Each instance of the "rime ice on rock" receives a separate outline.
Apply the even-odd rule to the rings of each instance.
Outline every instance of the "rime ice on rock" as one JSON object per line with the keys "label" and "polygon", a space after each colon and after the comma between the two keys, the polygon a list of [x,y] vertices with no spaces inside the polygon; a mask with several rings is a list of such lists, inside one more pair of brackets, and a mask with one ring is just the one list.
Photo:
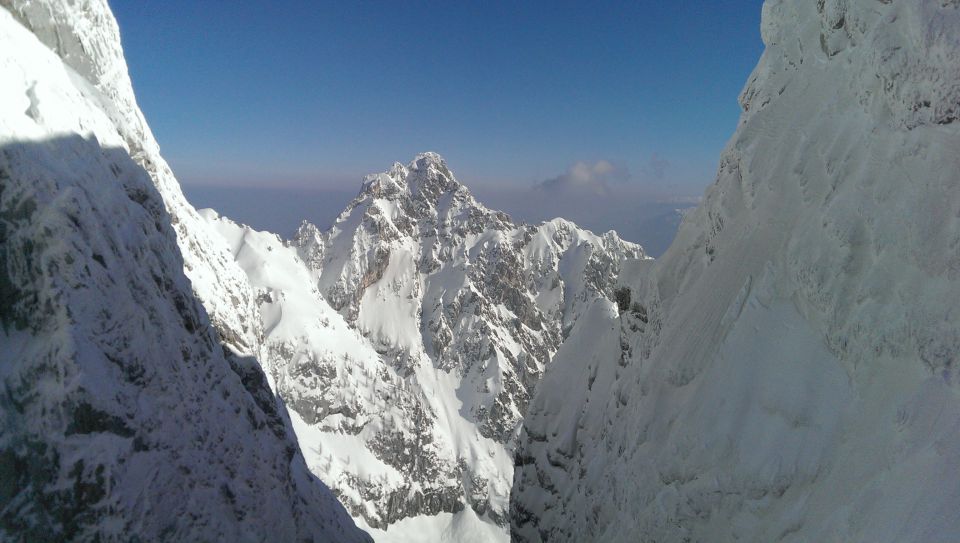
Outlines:
{"label": "rime ice on rock", "polygon": [[960,405],[956,364],[960,346],[960,154],[960,6],[956,1],[924,0],[871,2],[770,0],[763,7],[762,35],[767,48],[740,97],[744,113],[701,207],[687,215],[671,248],[655,264],[625,265],[619,283],[631,290],[630,312],[618,312],[601,300],[591,319],[581,318],[545,373],[523,424],[511,501],[512,538],[517,541],[949,541],[960,535],[960,470]]}
{"label": "rime ice on rock", "polygon": [[[0,487],[0,539],[15,541],[194,541],[286,540],[368,541],[330,491],[309,473],[284,408],[271,391],[253,353],[258,350],[251,301],[241,298],[249,288],[244,273],[185,201],[158,153],[130,89],[115,22],[105,2],[5,2],[0,2],[0,329]],[[196,281],[216,274],[226,302],[211,319],[195,297],[188,274]],[[212,323],[237,334],[216,334]]]}

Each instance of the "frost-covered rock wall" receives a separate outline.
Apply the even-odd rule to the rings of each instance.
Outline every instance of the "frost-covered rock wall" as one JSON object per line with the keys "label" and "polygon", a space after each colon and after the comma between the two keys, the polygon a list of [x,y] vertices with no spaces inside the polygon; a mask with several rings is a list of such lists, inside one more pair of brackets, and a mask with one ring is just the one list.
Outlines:
{"label": "frost-covered rock wall", "polygon": [[186,200],[175,177],[159,151],[159,147],[136,102],[123,53],[117,24],[105,0],[81,0],[69,2],[57,0],[0,0],[0,4],[55,53],[79,76],[97,90],[89,96],[110,120],[136,163],[148,172],[162,197],[177,235],[185,263],[185,271],[223,340],[238,353],[255,356],[259,354],[260,343],[257,309],[242,272],[233,262],[221,239],[206,230],[195,210]]}
{"label": "frost-covered rock wall", "polygon": [[[0,5],[0,381],[0,539],[13,541],[116,540],[170,541],[367,540],[326,487],[309,473],[286,414],[255,359],[238,355],[220,342],[186,275],[171,214],[148,161],[131,141],[117,112],[133,103],[113,102],[109,85],[100,87],[96,75],[122,68],[122,55],[117,64],[96,65],[95,55],[80,63],[71,35],[117,34],[103,2],[22,3]],[[105,42],[91,41],[79,49],[95,54]],[[56,55],[37,37],[64,45]],[[36,35],[20,24],[27,11]]]}
{"label": "frost-covered rock wall", "polygon": [[764,4],[762,34],[767,47],[740,98],[744,113],[702,205],[687,216],[672,247],[657,263],[622,272],[620,281],[630,289],[638,311],[598,310],[605,323],[581,334],[583,345],[565,344],[546,373],[525,419],[512,496],[512,534],[517,541],[551,540],[948,541],[960,535],[960,475],[954,467],[960,455],[960,400],[956,365],[960,344],[960,318],[954,306],[960,292],[960,125],[960,5],[942,1],[781,1]]}

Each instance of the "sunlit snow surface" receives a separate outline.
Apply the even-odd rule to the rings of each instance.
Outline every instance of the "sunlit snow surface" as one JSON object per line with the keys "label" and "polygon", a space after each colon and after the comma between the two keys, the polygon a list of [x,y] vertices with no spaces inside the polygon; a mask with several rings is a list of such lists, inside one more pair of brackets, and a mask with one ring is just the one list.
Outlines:
{"label": "sunlit snow surface", "polygon": [[630,287],[638,310],[581,320],[547,371],[525,419],[511,501],[513,536],[520,541],[956,541],[960,536],[960,402],[956,364],[960,341],[960,145],[960,4],[940,1],[828,2],[767,1],[761,30],[767,49],[742,93],[743,118],[722,157],[718,177],[699,208],[687,215],[672,247],[656,263],[624,267],[620,282]]}
{"label": "sunlit snow surface", "polygon": [[[201,243],[213,235],[176,236],[177,213],[176,182],[164,172],[130,90],[115,23],[105,2],[0,2],[0,368],[0,476],[0,539],[5,541],[130,540],[197,540],[218,541],[309,540],[366,541],[332,493],[309,473],[284,410],[268,386],[255,359],[234,354],[219,341],[207,313],[194,297],[178,242]],[[221,287],[239,277],[247,280],[239,269],[221,277]],[[245,310],[238,298],[233,317]],[[215,271],[216,262],[200,265]],[[230,347],[244,345],[240,337]]]}
{"label": "sunlit snow surface", "polygon": [[568,329],[592,300],[608,298],[622,259],[643,256],[642,249],[609,233],[600,237],[559,219],[536,226],[514,225],[505,215],[485,209],[452,177],[439,155],[423,154],[410,164],[368,178],[359,194],[329,232],[322,233],[306,223],[291,242],[242,226],[208,209],[200,214],[223,239],[253,287],[262,317],[264,365],[275,389],[287,404],[309,468],[336,491],[360,523],[368,524],[382,540],[506,540],[508,499],[513,466],[512,447],[527,396]]}

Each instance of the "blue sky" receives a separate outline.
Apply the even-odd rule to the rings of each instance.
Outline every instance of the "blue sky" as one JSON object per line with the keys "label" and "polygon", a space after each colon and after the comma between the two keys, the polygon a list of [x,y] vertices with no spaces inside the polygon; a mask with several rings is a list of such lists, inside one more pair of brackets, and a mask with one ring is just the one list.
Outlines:
{"label": "blue sky", "polygon": [[184,184],[214,183],[253,186],[355,186],[364,173],[384,170],[394,161],[408,162],[419,150],[439,151],[462,180],[472,185],[526,186],[559,176],[577,163],[610,162],[619,173],[616,182],[642,189],[665,189],[698,194],[713,178],[720,151],[736,125],[739,109],[736,98],[763,49],[759,34],[760,0],[593,2],[449,2],[165,1],[113,0],[137,97],[169,161]]}

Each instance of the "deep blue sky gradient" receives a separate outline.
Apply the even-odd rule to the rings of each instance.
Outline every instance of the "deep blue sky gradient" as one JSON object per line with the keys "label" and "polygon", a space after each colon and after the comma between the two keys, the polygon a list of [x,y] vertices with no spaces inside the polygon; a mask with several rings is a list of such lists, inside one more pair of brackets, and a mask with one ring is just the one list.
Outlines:
{"label": "deep blue sky gradient", "polygon": [[[184,184],[221,183],[254,186],[357,186],[361,175],[386,169],[394,161],[407,161],[424,149],[440,152],[460,178],[469,184],[525,186],[558,175],[576,161],[608,160],[630,171],[630,182],[641,188],[661,186],[697,194],[712,180],[721,149],[734,130],[739,112],[736,98],[763,49],[759,34],[760,0],[593,2],[354,2],[178,0],[110,0],[120,26],[135,91],[165,155]],[[661,176],[650,173],[653,154],[669,163]]]}

